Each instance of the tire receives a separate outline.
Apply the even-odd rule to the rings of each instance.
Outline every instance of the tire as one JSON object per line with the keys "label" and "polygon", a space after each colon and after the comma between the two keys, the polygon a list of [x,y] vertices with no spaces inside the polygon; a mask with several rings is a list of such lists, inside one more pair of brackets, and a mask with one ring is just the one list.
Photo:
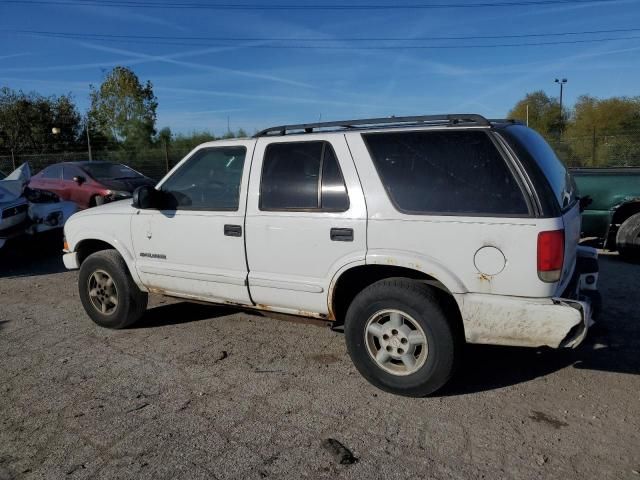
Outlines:
{"label": "tire", "polygon": [[[349,307],[345,319],[345,335],[348,352],[358,371],[373,385],[388,392],[405,396],[420,397],[433,393],[445,385],[453,374],[462,350],[462,336],[454,318],[448,318],[434,291],[428,286],[413,280],[402,278],[389,278],[372,284],[357,295]],[[386,354],[382,351],[387,351],[389,359],[380,363],[373,357],[377,354],[383,361]],[[424,342],[418,347],[421,335]],[[400,326],[398,326],[398,315],[400,315]]]}
{"label": "tire", "polygon": [[95,323],[105,328],[119,329],[127,327],[135,323],[142,315],[147,308],[148,295],[140,290],[131,277],[123,259],[116,250],[104,250],[92,254],[85,259],[80,268],[78,285],[80,298],[86,312]]}
{"label": "tire", "polygon": [[619,254],[624,260],[636,262],[640,260],[640,213],[636,213],[625,220],[620,226],[616,236],[616,244]]}

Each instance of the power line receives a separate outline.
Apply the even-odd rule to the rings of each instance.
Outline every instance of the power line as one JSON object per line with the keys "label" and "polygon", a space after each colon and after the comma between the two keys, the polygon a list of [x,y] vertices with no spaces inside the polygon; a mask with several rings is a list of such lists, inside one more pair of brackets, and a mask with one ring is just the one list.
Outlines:
{"label": "power line", "polygon": [[30,34],[65,38],[94,39],[98,40],[113,39],[150,40],[210,41],[262,41],[285,42],[291,41],[302,42],[347,42],[352,41],[356,42],[365,41],[427,41],[450,40],[469,40],[526,38],[564,36],[594,35],[600,34],[639,32],[640,28],[625,28],[620,29],[596,30],[523,34],[486,35],[460,36],[432,36],[410,37],[337,37],[333,38],[319,37],[245,37],[223,36],[177,36],[155,35],[136,35],[108,34],[77,32],[63,32],[32,30],[18,30],[0,29],[2,31],[10,33]]}
{"label": "power line", "polygon": [[[432,49],[469,49],[515,47],[524,47],[547,46],[569,44],[595,43],[608,41],[640,39],[640,35],[619,37],[608,37],[593,39],[562,40],[537,42],[478,44],[416,45],[370,45],[360,46],[330,45],[322,44],[318,45],[264,44],[225,44],[163,41],[149,38],[145,39],[105,38],[100,38],[101,41],[132,44],[216,47],[238,47],[250,49],[305,49],[328,50],[396,50],[407,49],[411,50]],[[49,38],[98,40],[94,37],[83,37],[77,34],[43,34],[33,33],[29,35],[51,37]]]}
{"label": "power line", "polygon": [[122,0],[1,0],[0,3],[11,4],[34,5],[84,6],[145,8],[186,9],[231,10],[293,10],[297,11],[312,10],[410,10],[472,8],[514,7],[531,6],[540,6],[564,4],[596,4],[613,3],[621,0],[539,0],[487,1],[476,3],[433,3],[397,4],[393,3],[381,4],[370,3],[334,4],[296,4],[276,3],[272,4],[244,3],[240,4],[228,3],[191,2],[187,3],[148,1]]}

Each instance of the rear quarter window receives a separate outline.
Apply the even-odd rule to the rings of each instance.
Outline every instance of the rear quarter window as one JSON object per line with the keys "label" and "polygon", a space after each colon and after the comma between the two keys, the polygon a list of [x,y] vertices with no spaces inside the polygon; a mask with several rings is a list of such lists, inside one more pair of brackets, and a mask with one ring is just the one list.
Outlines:
{"label": "rear quarter window", "polygon": [[506,128],[506,135],[503,136],[520,157],[525,152],[531,157],[543,174],[561,210],[565,210],[571,207],[577,199],[577,191],[575,182],[566,166],[557,156],[552,148],[540,134],[533,129],[520,125],[514,125]]}
{"label": "rear quarter window", "polygon": [[467,130],[447,131],[428,131],[376,133],[363,135],[378,173],[391,200],[398,210],[410,214],[529,216],[529,210],[521,189],[513,174],[487,133],[480,131]]}

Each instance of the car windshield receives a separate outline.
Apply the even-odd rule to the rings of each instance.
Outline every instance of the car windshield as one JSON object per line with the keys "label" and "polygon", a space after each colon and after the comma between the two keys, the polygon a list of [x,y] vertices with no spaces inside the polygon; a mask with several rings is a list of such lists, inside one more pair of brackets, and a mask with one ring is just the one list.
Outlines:
{"label": "car windshield", "polygon": [[134,170],[122,164],[110,163],[96,163],[92,164],[86,164],[82,166],[91,176],[97,179],[109,179],[132,178],[139,178],[143,176]]}

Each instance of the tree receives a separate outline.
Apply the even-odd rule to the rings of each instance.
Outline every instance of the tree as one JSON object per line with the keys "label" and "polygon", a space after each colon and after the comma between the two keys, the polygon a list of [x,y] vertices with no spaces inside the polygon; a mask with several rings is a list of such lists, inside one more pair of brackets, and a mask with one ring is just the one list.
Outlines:
{"label": "tree", "polygon": [[[71,95],[44,97],[34,92],[28,93],[17,91],[5,87],[0,89],[0,148],[6,152],[22,153],[26,152],[35,153],[45,153],[73,149],[77,148],[81,130],[81,119]],[[52,130],[55,126],[59,130],[60,134],[53,134]]]}
{"label": "tree", "polygon": [[157,101],[150,80],[142,85],[136,74],[131,70],[125,67],[118,66],[108,73],[98,89],[91,85],[89,118],[93,127],[109,138],[130,147],[146,146],[150,144],[155,131]]}
{"label": "tree", "polygon": [[581,95],[578,99],[574,107],[573,119],[567,129],[567,136],[570,140],[576,157],[580,159],[580,164],[601,165],[630,165],[640,161],[640,97],[614,97],[606,99],[600,99],[586,95]]}
{"label": "tree", "polygon": [[513,109],[509,113],[507,117],[525,122],[527,121],[527,105],[528,107],[528,114],[529,126],[546,136],[559,135],[563,128],[566,122],[566,114],[560,115],[560,105],[556,98],[550,97],[540,90],[532,93],[527,93],[523,99],[516,103]]}

